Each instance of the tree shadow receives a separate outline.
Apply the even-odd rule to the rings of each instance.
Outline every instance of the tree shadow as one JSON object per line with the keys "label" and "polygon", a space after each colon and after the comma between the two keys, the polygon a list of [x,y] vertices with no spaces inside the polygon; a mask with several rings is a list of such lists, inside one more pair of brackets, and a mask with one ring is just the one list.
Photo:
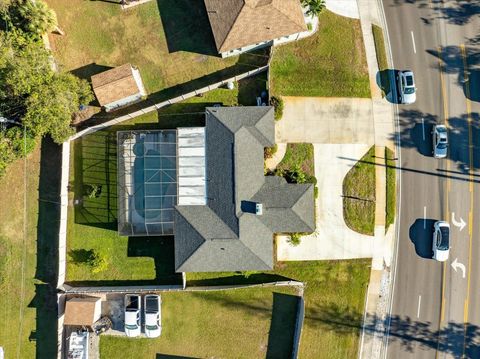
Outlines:
{"label": "tree shadow", "polygon": [[155,358],[158,359],[201,359],[198,357],[192,357],[172,355],[164,354],[157,353]]}
{"label": "tree shadow", "polygon": [[[96,280],[74,281],[68,281],[67,284],[73,287],[84,286],[125,286],[132,285],[136,286],[145,285],[180,285],[182,282],[182,275],[175,272],[174,253],[174,243],[173,236],[160,236],[156,237],[153,236],[149,237],[129,237],[127,251],[126,255],[130,258],[143,257],[148,257],[153,258],[155,269],[155,278],[150,280]],[[83,265],[88,264],[89,255],[91,254],[91,250],[79,249],[74,251],[70,251],[69,254],[73,261],[79,265]],[[135,265],[133,261],[131,266]]]}
{"label": "tree shadow", "polygon": [[292,356],[297,315],[300,298],[299,296],[285,294],[274,292],[273,295],[272,318],[271,318],[266,357],[267,359],[274,358],[291,358]]}
{"label": "tree shadow", "polygon": [[[115,230],[117,225],[117,160],[116,133],[107,131],[99,131],[90,135],[78,139],[73,142],[74,152],[73,160],[74,180],[70,185],[74,193],[74,203],[75,223],[88,225],[106,229]],[[90,186],[99,187],[102,189],[98,196],[90,196],[85,192],[85,188]]]}
{"label": "tree shadow", "polygon": [[427,219],[419,218],[410,226],[409,233],[409,237],[411,241],[414,245],[416,254],[423,258],[427,259],[431,259],[433,254],[432,249],[433,231],[433,227],[436,220],[432,219]]}
{"label": "tree shadow", "polygon": [[260,97],[262,103],[268,105],[269,101],[268,102],[269,95],[268,97],[267,82],[267,73],[266,71],[258,75],[252,77],[246,78],[238,82],[238,103],[245,106],[253,106],[257,105],[257,98]]}
{"label": "tree shadow", "polygon": [[403,4],[408,4],[415,5],[420,9],[430,8],[433,15],[427,20],[430,22],[436,19],[442,19],[453,25],[464,25],[468,23],[473,19],[480,14],[480,4],[478,1],[466,0],[461,0],[453,2],[445,2],[442,0],[394,0],[393,6],[399,6]]}
{"label": "tree shadow", "polygon": [[43,284],[35,284],[36,289],[34,298],[28,306],[36,309],[36,330],[30,334],[30,339],[36,341],[36,357],[43,358],[56,356],[57,344],[57,323],[56,288],[58,276],[58,250],[60,215],[60,190],[61,168],[61,147],[57,145],[49,138],[43,138],[41,145],[39,192],[37,230],[37,260],[35,278]]}
{"label": "tree shadow", "polygon": [[[335,304],[331,304],[318,307],[316,313],[310,314],[308,309],[305,318],[323,328],[341,334],[351,333],[363,328],[367,335],[385,336],[388,332],[390,343],[398,342],[408,352],[412,352],[416,348],[431,349],[457,357],[462,357],[465,342],[465,354],[467,358],[477,358],[480,351],[479,341],[480,337],[480,329],[476,324],[450,321],[439,327],[428,321],[413,320],[410,316],[391,315],[383,318],[368,313],[362,321],[363,314],[352,308],[343,308]],[[455,340],[448,339],[455,338]]]}
{"label": "tree shadow", "polygon": [[157,2],[166,38],[168,49],[170,53],[181,51],[191,52],[211,56],[219,56],[214,40],[204,2],[203,0],[157,0]]}

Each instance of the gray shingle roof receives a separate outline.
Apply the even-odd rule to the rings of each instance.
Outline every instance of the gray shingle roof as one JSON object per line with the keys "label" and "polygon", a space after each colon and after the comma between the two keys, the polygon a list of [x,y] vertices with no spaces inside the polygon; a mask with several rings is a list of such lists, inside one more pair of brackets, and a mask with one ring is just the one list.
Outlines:
{"label": "gray shingle roof", "polygon": [[[175,270],[184,272],[209,271],[264,270],[273,268],[273,234],[277,232],[310,232],[314,230],[314,213],[313,184],[289,184],[281,177],[264,177],[263,147],[274,145],[274,128],[273,107],[221,107],[206,109],[206,150],[207,206],[177,206],[175,217]],[[263,203],[263,215],[255,215],[253,202]]]}

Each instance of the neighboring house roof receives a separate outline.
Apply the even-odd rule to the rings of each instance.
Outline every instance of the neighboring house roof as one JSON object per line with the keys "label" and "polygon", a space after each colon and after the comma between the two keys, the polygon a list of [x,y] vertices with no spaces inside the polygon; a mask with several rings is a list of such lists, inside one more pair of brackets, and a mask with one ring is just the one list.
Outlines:
{"label": "neighboring house roof", "polygon": [[86,297],[84,298],[73,298],[66,301],[65,313],[64,322],[65,325],[86,326],[90,326],[94,324],[100,318],[101,304],[101,298],[95,297]]}
{"label": "neighboring house roof", "polygon": [[104,106],[131,96],[141,93],[143,85],[138,83],[134,76],[134,71],[138,71],[133,68],[130,64],[126,64],[95,75],[91,77],[92,86],[96,96],[101,106]]}
{"label": "neighboring house roof", "polygon": [[[273,268],[273,233],[288,232],[311,232],[315,230],[313,184],[288,184],[282,177],[264,176],[264,147],[274,145],[274,120],[272,107],[219,107],[206,109],[206,137],[205,141],[207,193],[207,205],[198,205],[176,206],[174,235],[175,239],[175,263],[176,271],[181,272],[256,270],[267,270]],[[263,203],[263,215],[255,215],[255,202]]]}
{"label": "neighboring house roof", "polygon": [[297,33],[308,30],[307,29],[299,0],[204,0],[210,23],[218,52],[221,53],[231,50]]}

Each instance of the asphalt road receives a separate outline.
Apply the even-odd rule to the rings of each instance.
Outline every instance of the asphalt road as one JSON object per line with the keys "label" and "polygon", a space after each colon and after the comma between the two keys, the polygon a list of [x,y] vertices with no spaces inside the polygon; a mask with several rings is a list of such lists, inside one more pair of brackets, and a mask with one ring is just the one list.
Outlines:
{"label": "asphalt road", "polygon": [[[449,0],[383,0],[395,70],[412,69],[416,75],[417,101],[412,105],[398,105],[398,119],[400,124],[401,198],[400,226],[394,292],[387,351],[388,358],[480,358],[480,133],[480,0],[461,1]],[[435,220],[447,220],[451,226],[451,247],[449,260],[445,264],[431,260],[432,228]],[[446,124],[449,129],[450,146],[448,159],[439,160],[432,157],[431,128],[435,124]],[[462,230],[461,219],[466,223]]]}

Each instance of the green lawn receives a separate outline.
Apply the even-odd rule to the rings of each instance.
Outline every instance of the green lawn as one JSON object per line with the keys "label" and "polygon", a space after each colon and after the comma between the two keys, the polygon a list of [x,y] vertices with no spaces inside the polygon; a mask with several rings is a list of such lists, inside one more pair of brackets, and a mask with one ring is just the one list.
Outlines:
{"label": "green lawn", "polygon": [[377,61],[380,73],[380,85],[383,91],[383,95],[390,92],[390,86],[388,66],[387,56],[386,51],[384,37],[382,28],[376,25],[372,24],[372,30],[374,39],[376,54]]}
{"label": "green lawn", "polygon": [[[47,192],[55,189],[55,182],[50,175],[58,174],[58,162],[53,158],[41,153],[39,144],[34,152],[28,156],[25,171],[23,159],[15,162],[8,168],[7,173],[0,181],[0,193],[1,199],[0,216],[0,293],[1,316],[4,325],[0,326],[0,344],[4,349],[6,358],[50,358],[56,356],[56,294],[55,290],[56,280],[56,245],[58,230],[57,203],[59,197]],[[26,188],[24,186],[24,175],[27,174]],[[45,183],[50,183],[50,189],[46,190]],[[24,223],[24,207],[26,211],[26,222]],[[42,159],[42,171],[39,170]],[[26,209],[24,205],[24,197],[26,201]]]}
{"label": "green lawn", "polygon": [[[135,129],[163,129],[184,126],[203,126],[205,107],[220,103],[227,106],[242,104],[251,104],[255,101],[255,96],[265,89],[266,74],[239,81],[233,90],[222,88],[208,92],[200,97],[194,97],[182,102],[163,108],[157,112],[152,112],[116,126],[83,137],[71,143],[71,163],[70,176],[71,190],[68,217],[67,264],[67,282],[97,282],[97,284],[120,284],[126,281],[141,281],[145,284],[152,283],[179,283],[182,279],[174,273],[173,237],[131,237],[119,236],[117,232],[117,163],[116,132],[120,130]],[[94,273],[91,267],[77,260],[85,256],[86,251],[92,250],[102,254],[108,260],[105,270]],[[87,198],[84,187],[89,185],[101,186],[101,195],[97,198]]]}
{"label": "green lawn", "polygon": [[265,53],[249,54],[223,59],[217,55],[205,8],[203,1],[175,0],[156,0],[125,10],[112,1],[56,0],[47,0],[48,4],[56,11],[60,28],[66,32],[64,36],[52,34],[50,38],[55,57],[62,67],[88,80],[91,75],[128,62],[138,67],[150,98],[155,102],[181,94],[255,68],[266,63],[268,57],[259,55]]}
{"label": "green lawn", "polygon": [[274,271],[252,274],[247,278],[240,273],[187,273],[187,285],[212,285],[256,283],[263,279],[267,281],[293,279],[307,283],[304,294],[306,303],[305,320],[301,340],[299,358],[338,359],[355,357],[357,353],[366,292],[370,271],[370,259],[363,260],[331,261],[278,262]]}
{"label": "green lawn", "polygon": [[319,17],[319,29],[315,34],[308,38],[281,46],[275,47],[271,67],[271,83],[273,95],[295,96],[348,97],[370,97],[370,86],[363,39],[359,20],[351,19],[336,15],[326,10]]}
{"label": "green lawn", "polygon": [[289,358],[292,348],[292,343],[298,299],[294,288],[255,288],[224,291],[169,293],[162,293],[162,335],[157,339],[140,339],[134,340],[122,337],[102,336],[100,340],[100,358],[154,358],[163,357],[220,358],[260,358],[264,357],[279,358]]}
{"label": "green lawn", "polygon": [[396,206],[396,170],[395,153],[391,149],[387,148],[385,150],[386,166],[387,164],[386,173],[386,231],[390,225],[394,223],[395,218]]}
{"label": "green lawn", "polygon": [[375,149],[373,145],[368,152],[355,165],[346,175],[343,182],[343,213],[346,224],[353,230],[363,234],[374,235],[375,219],[375,168],[374,159]]}

